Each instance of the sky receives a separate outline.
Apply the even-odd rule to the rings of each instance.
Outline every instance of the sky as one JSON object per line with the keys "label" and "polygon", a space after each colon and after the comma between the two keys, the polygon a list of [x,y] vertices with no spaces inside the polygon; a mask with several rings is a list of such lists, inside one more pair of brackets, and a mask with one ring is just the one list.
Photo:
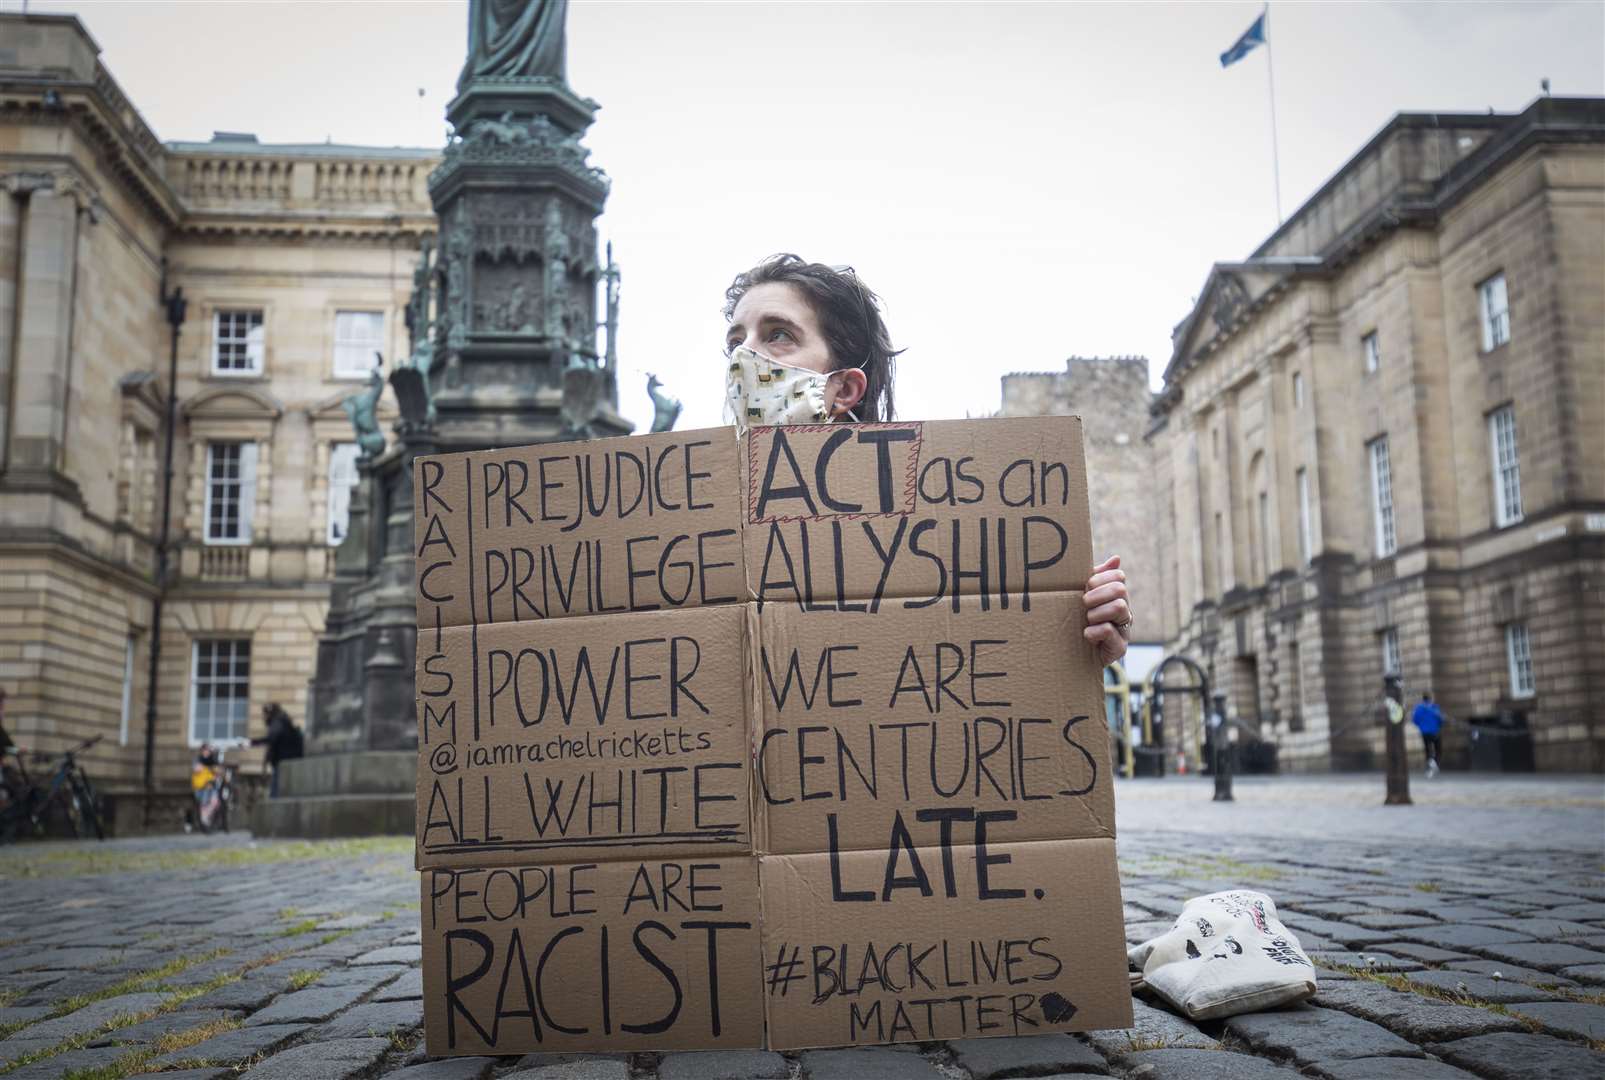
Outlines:
{"label": "sky", "polygon": [[[721,423],[723,292],[735,273],[778,251],[849,265],[881,296],[899,359],[897,411],[910,419],[985,415],[998,409],[1002,374],[1062,369],[1069,355],[1146,355],[1155,385],[1170,356],[1172,327],[1186,316],[1214,261],[1244,258],[1277,226],[1267,61],[1273,62],[1282,202],[1289,215],[1398,111],[1516,111],[1531,103],[1547,76],[1555,94],[1605,95],[1605,2],[1273,4],[1270,44],[1223,71],[1218,58],[1261,12],[1259,3],[1126,4],[1012,3],[623,3],[573,0],[568,19],[568,82],[603,106],[585,142],[614,185],[599,226],[621,265],[621,410],[643,428],[651,419],[645,372],[656,372],[685,405],[681,429]],[[466,2],[32,2],[30,11],[77,13],[103,49],[102,59],[162,140],[207,140],[215,130],[254,132],[263,142],[322,142],[439,147],[466,40]]]}

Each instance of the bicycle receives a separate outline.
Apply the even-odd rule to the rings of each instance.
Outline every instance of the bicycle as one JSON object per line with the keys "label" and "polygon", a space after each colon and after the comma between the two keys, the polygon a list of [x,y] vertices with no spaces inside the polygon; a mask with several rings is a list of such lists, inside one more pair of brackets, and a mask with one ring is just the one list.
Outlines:
{"label": "bicycle", "polygon": [[[26,822],[33,836],[44,836],[47,822],[53,810],[59,809],[65,816],[75,836],[82,839],[93,833],[97,839],[104,840],[106,835],[98,798],[91,780],[77,761],[77,757],[100,742],[104,736],[96,736],[66,751],[44,786],[33,782],[23,765],[23,755],[17,751],[17,778],[8,783],[7,799],[0,813],[0,840],[11,839]],[[49,762],[50,756],[41,753],[33,755],[36,762]]]}
{"label": "bicycle", "polygon": [[[213,775],[195,792],[195,805],[192,816],[194,827],[204,834],[215,831],[230,832],[229,817],[234,802],[238,766],[225,763],[221,749],[217,754],[216,766],[211,769]],[[215,799],[215,804],[210,816],[206,816],[205,809]]]}

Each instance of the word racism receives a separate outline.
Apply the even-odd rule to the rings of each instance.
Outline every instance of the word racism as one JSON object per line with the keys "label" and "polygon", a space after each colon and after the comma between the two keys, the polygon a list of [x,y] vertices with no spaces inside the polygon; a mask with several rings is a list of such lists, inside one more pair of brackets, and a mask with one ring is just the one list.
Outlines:
{"label": "word racism", "polygon": [[432,1055],[873,1044],[1130,1026],[1101,672],[1084,640],[1081,592],[1092,562],[1079,420],[1038,419],[714,430],[416,459],[414,466],[419,750],[416,862],[422,874],[426,1035]]}

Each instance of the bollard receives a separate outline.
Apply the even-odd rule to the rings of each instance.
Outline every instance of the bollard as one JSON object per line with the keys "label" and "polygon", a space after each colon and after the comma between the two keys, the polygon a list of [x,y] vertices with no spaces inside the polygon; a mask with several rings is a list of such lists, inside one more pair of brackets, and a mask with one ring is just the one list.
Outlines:
{"label": "bollard", "polygon": [[1385,690],[1382,705],[1386,730],[1385,743],[1386,787],[1385,805],[1412,805],[1409,789],[1409,770],[1401,684],[1396,676],[1384,677]]}
{"label": "bollard", "polygon": [[[1213,801],[1234,801],[1232,789],[1234,757],[1234,741],[1223,726],[1216,733],[1214,767],[1214,790]],[[1230,734],[1236,734],[1234,729]]]}

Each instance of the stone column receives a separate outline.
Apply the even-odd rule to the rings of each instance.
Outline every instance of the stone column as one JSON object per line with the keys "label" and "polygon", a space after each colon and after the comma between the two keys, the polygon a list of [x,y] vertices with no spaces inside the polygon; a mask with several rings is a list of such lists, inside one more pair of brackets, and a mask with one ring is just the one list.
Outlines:
{"label": "stone column", "polygon": [[16,322],[18,245],[21,241],[21,202],[4,186],[0,184],[0,473],[5,472],[12,409],[11,394],[11,373],[14,362],[15,343],[13,333]]}
{"label": "stone column", "polygon": [[22,227],[21,270],[17,302],[20,306],[19,328],[13,353],[15,401],[11,402],[6,475],[9,480],[28,479],[71,486],[61,474],[65,412],[67,406],[79,208],[73,197],[39,189],[29,196]]}

